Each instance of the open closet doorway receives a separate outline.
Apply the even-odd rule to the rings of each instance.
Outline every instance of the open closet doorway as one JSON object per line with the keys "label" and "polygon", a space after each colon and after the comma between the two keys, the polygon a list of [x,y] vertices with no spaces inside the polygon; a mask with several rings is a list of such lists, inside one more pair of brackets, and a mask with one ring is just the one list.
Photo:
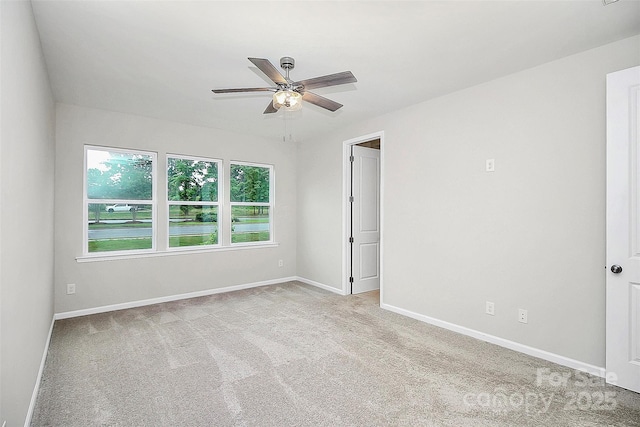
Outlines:
{"label": "open closet doorway", "polygon": [[344,193],[345,201],[344,246],[345,259],[343,273],[344,294],[354,294],[376,290],[381,288],[381,260],[382,254],[381,247],[381,205],[382,145],[383,134],[381,132],[344,142],[345,169],[344,178],[345,189]]}

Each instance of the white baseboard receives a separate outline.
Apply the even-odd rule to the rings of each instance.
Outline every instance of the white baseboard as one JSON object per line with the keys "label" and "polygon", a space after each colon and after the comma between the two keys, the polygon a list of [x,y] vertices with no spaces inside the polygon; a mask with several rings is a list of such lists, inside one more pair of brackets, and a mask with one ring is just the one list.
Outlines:
{"label": "white baseboard", "polygon": [[55,315],[51,323],[47,338],[45,344],[40,366],[37,376],[36,381],[32,395],[30,403],[26,417],[24,427],[30,427],[31,421],[37,398],[42,377],[47,356],[55,320]]}
{"label": "white baseboard", "polygon": [[54,314],[54,319],[57,320],[107,312],[150,305],[167,302],[199,297],[228,292],[269,285],[278,284],[290,281],[298,280],[297,277],[287,277],[264,281],[212,289],[168,296],[148,299],[129,302],[78,310],[59,313]]}
{"label": "white baseboard", "polygon": [[574,369],[604,378],[606,373],[605,368],[589,364],[573,359],[543,350],[515,342],[451,323],[403,309],[392,305],[381,303],[381,308],[433,325],[439,327],[503,347]]}
{"label": "white baseboard", "polygon": [[343,291],[343,290],[308,279],[301,277],[297,276],[295,279],[298,281],[317,287],[343,296],[347,294]]}

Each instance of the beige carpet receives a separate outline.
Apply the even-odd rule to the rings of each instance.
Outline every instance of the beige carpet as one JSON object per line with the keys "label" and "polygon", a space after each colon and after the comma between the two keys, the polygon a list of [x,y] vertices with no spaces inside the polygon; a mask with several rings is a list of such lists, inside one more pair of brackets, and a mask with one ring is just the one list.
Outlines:
{"label": "beige carpet", "polygon": [[640,395],[603,384],[597,377],[587,377],[563,367],[431,326],[378,308],[378,293],[343,297],[296,282],[65,320],[56,322],[32,422],[32,426],[640,426]]}

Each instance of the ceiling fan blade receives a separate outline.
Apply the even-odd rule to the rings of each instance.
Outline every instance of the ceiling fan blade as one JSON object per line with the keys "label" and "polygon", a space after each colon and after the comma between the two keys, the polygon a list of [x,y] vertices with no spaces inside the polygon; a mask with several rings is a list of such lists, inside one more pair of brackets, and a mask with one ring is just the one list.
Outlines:
{"label": "ceiling fan blade", "polygon": [[342,72],[323,76],[304,80],[295,83],[304,85],[305,89],[312,89],[324,87],[344,84],[357,82],[357,80],[353,74],[349,71]]}
{"label": "ceiling fan blade", "polygon": [[273,105],[273,103],[274,102],[270,101],[267,107],[264,111],[263,114],[267,114],[274,113],[278,111]]}
{"label": "ceiling fan blade", "polygon": [[303,95],[303,100],[321,107],[331,111],[335,111],[344,106],[341,104],[311,92],[305,92]]}
{"label": "ceiling fan blade", "polygon": [[247,58],[276,84],[289,84],[285,78],[273,65],[270,61],[266,59],[256,58]]}
{"label": "ceiling fan blade", "polygon": [[277,90],[274,88],[235,88],[233,89],[214,89],[211,91],[218,94],[231,93],[253,92],[262,92],[267,91],[274,92]]}

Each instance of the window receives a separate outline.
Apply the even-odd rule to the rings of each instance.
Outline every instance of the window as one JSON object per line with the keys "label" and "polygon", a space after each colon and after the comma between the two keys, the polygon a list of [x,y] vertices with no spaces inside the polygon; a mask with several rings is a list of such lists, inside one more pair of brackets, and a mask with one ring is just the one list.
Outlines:
{"label": "window", "polygon": [[231,220],[231,244],[272,241],[273,184],[273,166],[234,162],[230,166],[230,190]]}
{"label": "window", "polygon": [[[83,212],[83,254],[99,259],[101,255],[114,256],[156,253],[183,250],[216,249],[231,246],[273,244],[274,166],[232,161],[228,169],[223,167],[223,160],[173,154],[166,154],[166,182],[157,187],[157,153],[153,152],[86,145],[85,153]],[[162,186],[166,189],[166,203],[158,203],[157,196]],[[157,217],[166,224],[160,231],[162,241],[158,242]],[[223,179],[223,171],[230,171],[229,180]],[[228,192],[223,186],[229,183]]]}
{"label": "window", "polygon": [[168,230],[169,248],[182,248],[186,247],[219,245],[220,239],[218,227],[220,210],[219,205],[219,181],[220,161],[209,159],[196,158],[174,155],[167,155],[167,188],[169,220]]}
{"label": "window", "polygon": [[156,154],[149,152],[85,146],[85,160],[84,225],[84,253],[143,251],[151,251],[155,249],[155,216],[156,206],[154,194],[156,170]]}

